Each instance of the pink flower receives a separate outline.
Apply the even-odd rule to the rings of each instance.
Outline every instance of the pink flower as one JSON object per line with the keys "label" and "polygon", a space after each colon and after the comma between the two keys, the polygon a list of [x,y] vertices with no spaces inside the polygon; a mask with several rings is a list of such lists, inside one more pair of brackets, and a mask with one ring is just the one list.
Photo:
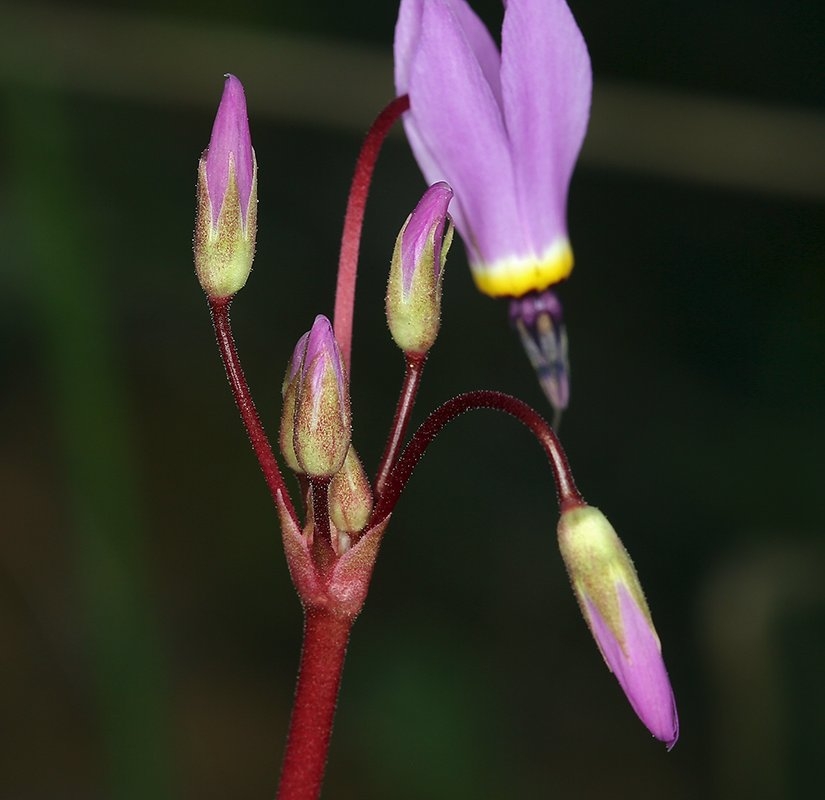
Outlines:
{"label": "pink flower", "polygon": [[465,0],[402,0],[395,35],[395,74],[397,94],[409,94],[411,106],[403,121],[411,146],[428,184],[444,179],[456,193],[452,213],[467,250],[476,284],[485,294],[515,296],[542,289],[567,277],[572,267],[572,254],[567,236],[566,209],[569,182],[584,136],[589,115],[592,77],[587,47],[565,0],[509,0],[505,5],[501,50]]}
{"label": "pink flower", "polygon": [[574,262],[567,230],[567,195],[572,173],[585,136],[590,110],[592,75],[586,44],[565,0],[506,0],[500,49],[465,0],[402,0],[395,35],[395,75],[398,94],[409,94],[410,107],[403,120],[411,148],[428,183],[445,180],[456,192],[451,214],[466,247],[475,284],[486,295],[511,297],[510,316],[558,421],[570,398],[566,334],[560,303],[552,287],[569,276]]}

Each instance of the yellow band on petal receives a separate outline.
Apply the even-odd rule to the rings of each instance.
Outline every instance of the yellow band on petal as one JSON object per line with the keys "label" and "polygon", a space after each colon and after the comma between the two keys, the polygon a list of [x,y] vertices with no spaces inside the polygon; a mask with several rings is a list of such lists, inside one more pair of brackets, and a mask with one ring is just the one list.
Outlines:
{"label": "yellow band on petal", "polygon": [[477,287],[481,292],[493,297],[506,296],[519,297],[531,291],[540,291],[567,278],[571,273],[573,266],[573,254],[568,239],[558,239],[541,257],[517,257],[502,259],[490,264],[477,264],[471,265],[473,277]]}

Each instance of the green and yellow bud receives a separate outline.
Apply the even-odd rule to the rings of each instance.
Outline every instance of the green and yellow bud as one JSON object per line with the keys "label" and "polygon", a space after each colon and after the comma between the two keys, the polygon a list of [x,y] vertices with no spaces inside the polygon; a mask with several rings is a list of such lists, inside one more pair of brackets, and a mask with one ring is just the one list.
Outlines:
{"label": "green and yellow bud", "polygon": [[390,272],[386,300],[386,313],[391,335],[398,346],[407,354],[424,354],[433,346],[440,326],[441,291],[444,264],[452,240],[453,226],[446,210],[454,193],[446,183],[439,182],[429,188],[403,226],[396,241]]}
{"label": "green and yellow bud", "polygon": [[293,428],[293,446],[296,459],[301,469],[311,477],[332,477],[341,469],[350,446],[351,419],[348,387],[338,346],[328,318],[318,315],[307,337],[306,348],[297,377],[297,392]]}
{"label": "green and yellow bud", "polygon": [[610,523],[599,510],[585,505],[564,510],[558,526],[559,545],[581,610],[608,668],[613,672],[637,715],[655,737],[663,741],[670,750],[679,738],[679,723],[674,696],[662,656],[660,641],[653,624],[650,612],[631,560]]}
{"label": "green and yellow bud", "polygon": [[294,423],[298,390],[298,381],[302,362],[305,354],[309,332],[306,332],[299,340],[295,347],[282,384],[282,410],[279,443],[281,452],[288,467],[293,471],[297,473],[303,472],[295,453],[293,441],[294,433]]}
{"label": "green and yellow bud", "polygon": [[257,168],[255,154],[251,144],[243,86],[237,78],[228,74],[220,105],[215,120],[209,146],[199,161],[196,223],[193,243],[196,273],[203,289],[211,300],[230,297],[243,287],[251,271],[255,248],[257,213]]}
{"label": "green and yellow bud", "polygon": [[342,468],[332,477],[329,488],[329,512],[332,523],[341,532],[351,533],[360,531],[366,526],[373,507],[373,496],[369,480],[354,448],[350,446]]}
{"label": "green and yellow bud", "polygon": [[562,514],[558,527],[559,546],[575,593],[585,617],[589,618],[588,605],[596,606],[606,623],[617,637],[621,638],[621,617],[616,590],[617,585],[623,585],[650,621],[650,614],[633,563],[611,524],[599,509],[586,505],[570,508]]}

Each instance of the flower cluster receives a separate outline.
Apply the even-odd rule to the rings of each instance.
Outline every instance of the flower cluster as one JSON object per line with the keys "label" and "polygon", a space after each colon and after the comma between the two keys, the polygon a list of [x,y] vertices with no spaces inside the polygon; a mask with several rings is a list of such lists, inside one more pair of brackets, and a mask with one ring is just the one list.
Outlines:
{"label": "flower cluster", "polygon": [[[590,65],[582,37],[564,0],[507,0],[500,50],[464,0],[402,0],[396,35],[396,82],[401,96],[383,113],[403,117],[412,148],[430,185],[401,228],[390,264],[385,307],[390,334],[403,353],[406,371],[394,417],[374,481],[370,479],[353,445],[349,376],[351,325],[343,336],[325,315],[317,315],[310,329],[298,339],[283,380],[279,444],[283,462],[298,477],[304,514],[296,510],[251,399],[232,337],[228,312],[233,296],[245,284],[251,268],[256,224],[256,165],[240,81],[228,75],[209,146],[200,162],[195,248],[196,271],[212,311],[217,340],[235,398],[279,514],[288,567],[306,614],[305,647],[279,797],[315,797],[319,788],[349,628],[364,604],[381,541],[398,498],[425,450],[446,424],[465,411],[487,407],[514,416],[532,431],[551,463],[561,510],[557,541],[583,616],[609,669],[614,673],[639,718],[670,749],[678,738],[678,717],[658,638],[632,562],[609,522],[579,494],[557,435],[538,413],[514,397],[487,390],[458,395],[433,412],[404,444],[425,361],[439,334],[445,261],[455,226],[464,241],[476,283],[486,294],[512,296],[511,315],[555,411],[565,408],[569,393],[565,334],[560,304],[551,287],[568,275],[573,264],[565,217],[567,188],[586,128],[590,99]],[[345,228],[336,310],[351,319],[354,284],[356,267],[344,254],[357,252]],[[375,123],[363,152],[376,152],[388,126]],[[352,185],[367,184],[373,166],[367,166]]]}

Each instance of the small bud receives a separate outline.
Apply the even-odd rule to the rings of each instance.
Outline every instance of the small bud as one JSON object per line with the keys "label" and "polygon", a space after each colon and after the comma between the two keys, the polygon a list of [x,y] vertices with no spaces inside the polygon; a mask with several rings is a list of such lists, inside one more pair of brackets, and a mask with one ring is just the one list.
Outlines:
{"label": "small bud", "polygon": [[678,737],[678,720],[673,693],[662,657],[660,643],[632,562],[611,525],[599,510],[586,505],[574,507],[562,513],[558,528],[559,544],[581,610],[608,667],[618,680],[634,710],[652,734],[672,749]]}
{"label": "small bud", "polygon": [[452,240],[453,226],[446,210],[454,193],[446,183],[440,181],[429,188],[403,226],[396,241],[390,272],[386,301],[386,310],[389,327],[394,341],[406,353],[425,354],[432,346],[438,334],[440,323],[441,287],[444,263]]}
{"label": "small bud", "polygon": [[306,349],[309,332],[306,332],[299,340],[294,349],[282,386],[282,397],[283,401],[279,443],[282,454],[288,467],[295,472],[303,472],[298,462],[293,443],[294,425],[298,387],[298,377]]}
{"label": "small bud", "polygon": [[195,267],[201,286],[210,298],[229,297],[243,287],[250,273],[254,256],[257,214],[257,165],[250,135],[243,87],[236,77],[227,74],[223,94],[215,120],[209,145],[199,160],[197,209],[194,243]]}
{"label": "small bud", "polygon": [[372,510],[373,498],[370,483],[354,448],[350,446],[342,468],[332,477],[329,489],[329,508],[331,521],[339,532],[351,533],[362,530],[366,525]]}
{"label": "small bud", "polygon": [[293,446],[298,465],[311,477],[330,477],[340,470],[350,445],[351,423],[348,386],[344,374],[340,352],[328,318],[318,315],[307,337],[306,348],[297,377],[297,394],[294,419]]}

